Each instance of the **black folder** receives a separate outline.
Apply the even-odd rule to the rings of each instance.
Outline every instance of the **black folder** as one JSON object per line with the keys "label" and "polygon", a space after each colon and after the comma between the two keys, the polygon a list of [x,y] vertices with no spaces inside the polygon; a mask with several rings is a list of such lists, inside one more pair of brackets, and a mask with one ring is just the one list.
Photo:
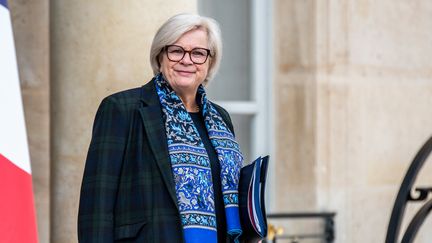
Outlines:
{"label": "black folder", "polygon": [[265,185],[267,174],[269,156],[258,157],[255,161],[241,169],[239,187],[239,201],[240,219],[243,232],[241,238],[243,242],[257,242],[267,236],[267,223],[265,205]]}

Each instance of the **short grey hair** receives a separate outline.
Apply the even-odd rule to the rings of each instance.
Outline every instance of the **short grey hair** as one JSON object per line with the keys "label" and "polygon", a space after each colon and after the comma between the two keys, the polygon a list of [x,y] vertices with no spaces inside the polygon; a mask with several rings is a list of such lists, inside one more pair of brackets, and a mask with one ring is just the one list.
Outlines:
{"label": "short grey hair", "polygon": [[209,68],[207,76],[204,81],[206,85],[215,75],[219,67],[222,55],[222,45],[221,32],[218,24],[213,18],[205,17],[195,14],[178,14],[167,20],[158,30],[152,42],[150,53],[150,62],[154,75],[160,72],[160,55],[166,45],[170,45],[174,43],[184,34],[195,29],[204,29],[207,33],[208,43],[211,55]]}

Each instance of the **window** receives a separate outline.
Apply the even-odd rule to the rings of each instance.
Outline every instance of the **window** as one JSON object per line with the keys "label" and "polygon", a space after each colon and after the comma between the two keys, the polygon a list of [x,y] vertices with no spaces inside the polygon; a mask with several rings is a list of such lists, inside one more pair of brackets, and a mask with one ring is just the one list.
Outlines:
{"label": "window", "polygon": [[[220,23],[224,47],[222,61],[219,72],[207,87],[209,98],[225,108],[231,115],[236,133],[236,137],[239,142],[245,157],[245,163],[249,163],[259,155],[273,154],[273,139],[272,84],[272,57],[271,44],[272,38],[271,17],[271,1],[249,0],[240,0],[236,1],[222,0],[217,1],[207,0],[198,0],[198,10],[200,14],[214,18]],[[275,195],[272,191],[272,174],[275,162],[270,161],[267,187],[268,199]],[[268,208],[274,208],[269,203]]]}

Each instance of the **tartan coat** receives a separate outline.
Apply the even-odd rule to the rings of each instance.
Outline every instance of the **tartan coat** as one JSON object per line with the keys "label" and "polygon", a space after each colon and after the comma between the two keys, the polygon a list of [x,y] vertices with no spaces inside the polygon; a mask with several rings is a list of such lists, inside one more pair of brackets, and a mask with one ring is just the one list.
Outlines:
{"label": "tartan coat", "polygon": [[[168,149],[164,122],[160,102],[153,81],[141,87],[120,92],[106,97],[101,103],[96,114],[82,182],[78,218],[78,240],[83,243],[94,242],[144,242],[148,243],[155,242],[171,243],[183,242],[183,234]],[[214,105],[232,132],[232,123],[228,113],[221,106]]]}

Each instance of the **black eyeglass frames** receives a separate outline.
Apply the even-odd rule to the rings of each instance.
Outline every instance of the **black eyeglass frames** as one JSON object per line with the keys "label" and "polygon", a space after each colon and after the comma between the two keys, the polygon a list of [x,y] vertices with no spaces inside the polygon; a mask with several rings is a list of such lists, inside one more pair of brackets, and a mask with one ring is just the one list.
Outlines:
{"label": "black eyeglass frames", "polygon": [[170,61],[177,62],[181,61],[184,57],[186,53],[189,53],[190,60],[195,64],[201,64],[205,63],[208,58],[211,54],[209,49],[201,48],[193,48],[192,50],[188,51],[184,50],[184,48],[180,46],[176,45],[168,45],[163,48],[166,52],[167,57]]}

